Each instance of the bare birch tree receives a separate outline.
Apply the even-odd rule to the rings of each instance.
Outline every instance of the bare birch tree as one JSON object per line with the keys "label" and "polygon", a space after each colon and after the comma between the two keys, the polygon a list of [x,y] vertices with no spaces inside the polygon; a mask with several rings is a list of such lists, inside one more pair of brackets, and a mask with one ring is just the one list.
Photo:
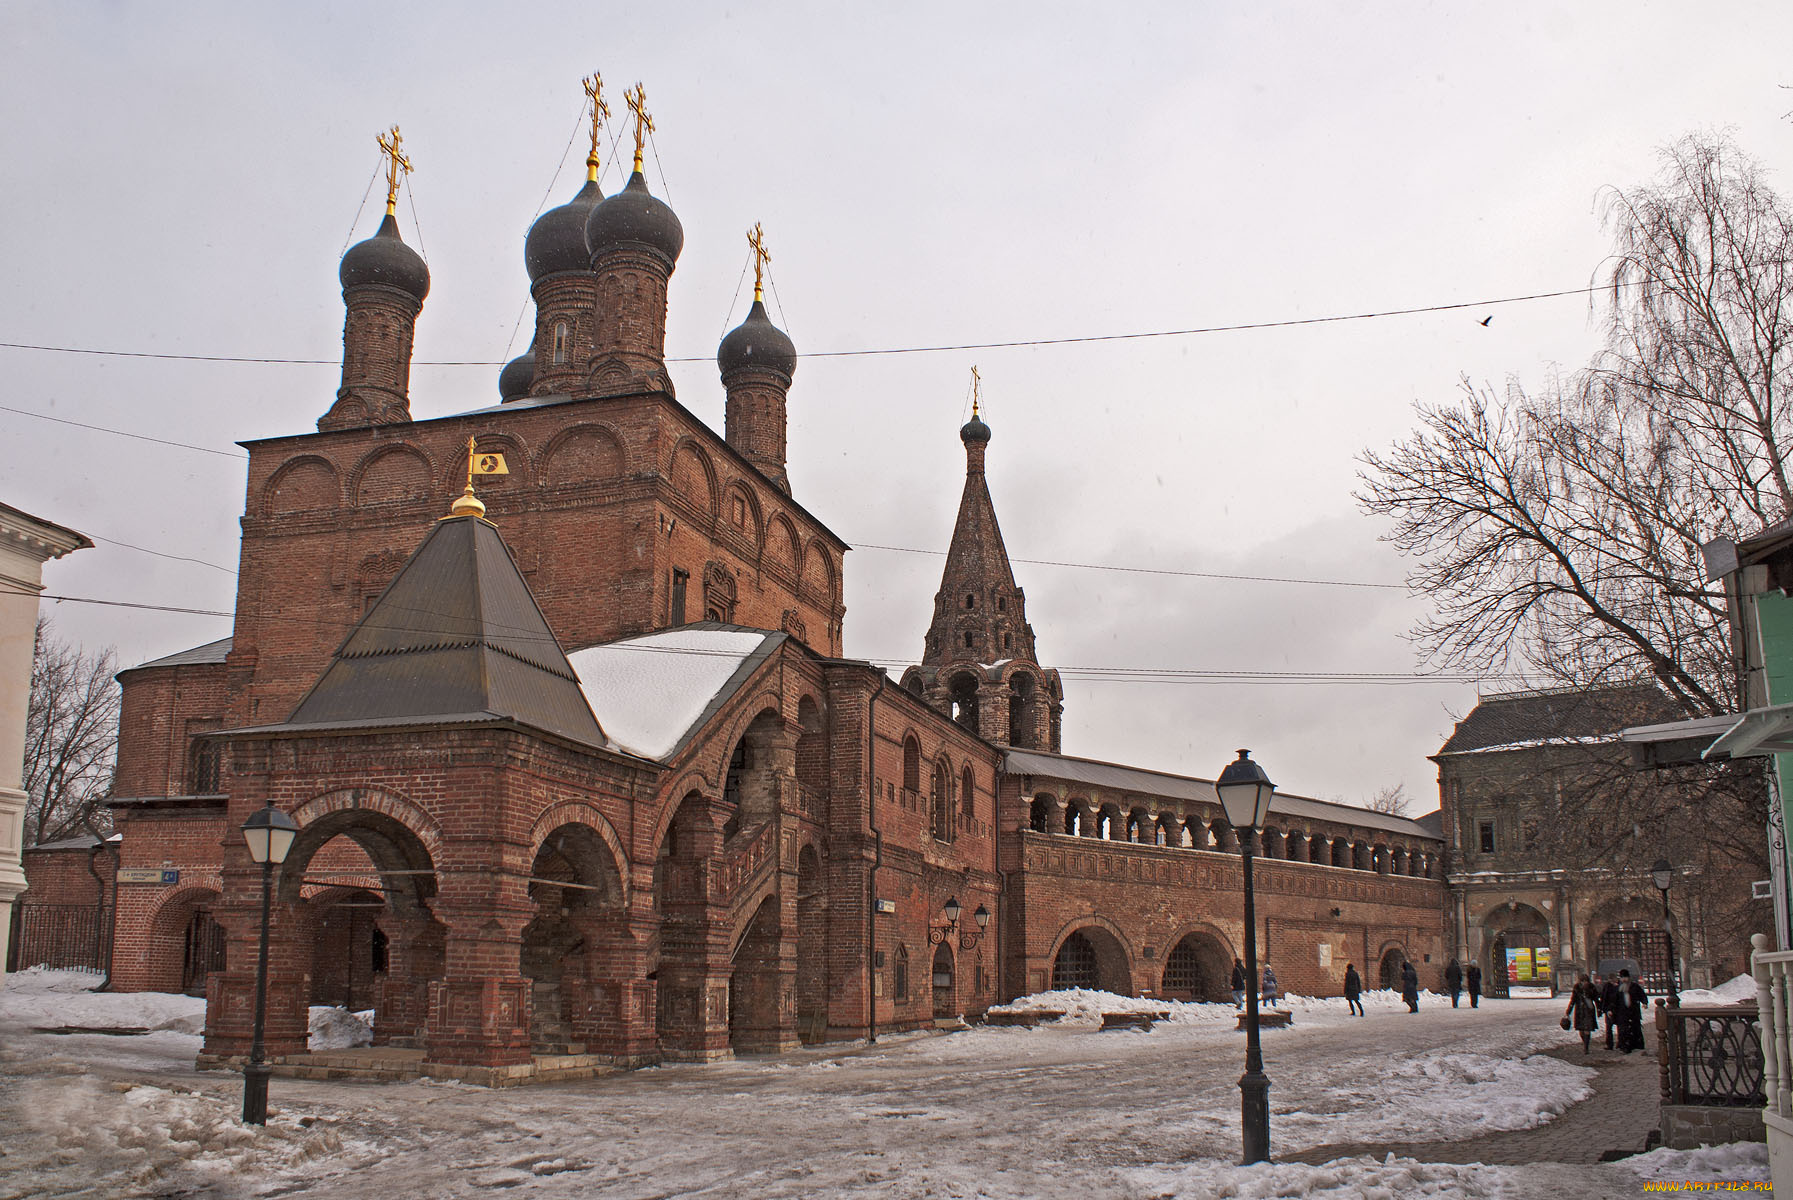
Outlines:
{"label": "bare birch tree", "polygon": [[105,832],[110,826],[108,812],[100,802],[110,793],[118,736],[120,692],[114,678],[117,668],[111,648],[91,655],[56,637],[49,621],[40,618],[37,625],[27,717],[23,778],[28,798],[25,811],[24,844],[31,846],[87,832]]}
{"label": "bare birch tree", "polygon": [[1381,788],[1371,795],[1363,805],[1368,811],[1381,814],[1404,817],[1408,815],[1411,799],[1405,792],[1404,784],[1398,783],[1391,786]]}

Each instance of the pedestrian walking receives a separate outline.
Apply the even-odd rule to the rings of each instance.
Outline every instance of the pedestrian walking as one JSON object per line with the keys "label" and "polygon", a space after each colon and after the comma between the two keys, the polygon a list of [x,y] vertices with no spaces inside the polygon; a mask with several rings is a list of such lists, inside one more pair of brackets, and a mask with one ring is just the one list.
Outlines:
{"label": "pedestrian walking", "polygon": [[1573,988],[1562,1021],[1563,1028],[1572,1029],[1579,1034],[1584,1048],[1584,1055],[1589,1054],[1592,1035],[1599,1028],[1600,1002],[1599,991],[1584,971]]}
{"label": "pedestrian walking", "polygon": [[1260,982],[1261,1004],[1274,1006],[1278,997],[1278,988],[1277,979],[1270,965],[1266,962],[1263,968]]}
{"label": "pedestrian walking", "polygon": [[1365,1015],[1361,1002],[1362,980],[1353,963],[1348,963],[1344,979],[1344,994],[1348,1004],[1348,1014],[1353,1013],[1361,1017]]}
{"label": "pedestrian walking", "polygon": [[1631,979],[1628,968],[1619,972],[1617,1004],[1619,1015],[1619,1050],[1626,1055],[1645,1046],[1642,1028],[1642,1015],[1648,1005],[1648,995],[1639,983]]}
{"label": "pedestrian walking", "polygon": [[1459,996],[1462,984],[1463,974],[1458,961],[1453,957],[1448,963],[1444,973],[1444,981],[1451,998],[1452,1008],[1459,1008]]}
{"label": "pedestrian walking", "polygon": [[1235,957],[1231,975],[1231,988],[1236,1009],[1240,1011],[1244,1010],[1247,979],[1245,969],[1240,959]]}
{"label": "pedestrian walking", "polygon": [[1472,1009],[1479,1007],[1479,1000],[1482,989],[1482,973],[1478,963],[1472,962],[1468,967],[1466,973],[1466,988]]}
{"label": "pedestrian walking", "polygon": [[1619,1001],[1619,986],[1616,976],[1610,975],[1600,982],[1597,990],[1605,1026],[1605,1046],[1608,1051],[1615,1049],[1615,1037],[1620,1018]]}
{"label": "pedestrian walking", "polygon": [[1417,972],[1410,960],[1403,962],[1401,971],[1402,991],[1402,998],[1408,1006],[1411,1013],[1418,1013],[1418,981]]}

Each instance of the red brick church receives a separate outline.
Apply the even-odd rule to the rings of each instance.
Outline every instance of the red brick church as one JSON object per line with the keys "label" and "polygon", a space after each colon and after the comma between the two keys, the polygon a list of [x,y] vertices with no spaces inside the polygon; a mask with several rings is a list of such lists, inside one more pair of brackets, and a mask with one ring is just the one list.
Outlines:
{"label": "red brick church", "polygon": [[[1099,986],[1127,993],[1220,999],[1243,936],[1237,847],[1208,782],[1061,754],[1062,683],[1041,661],[985,479],[992,429],[975,413],[963,430],[965,490],[921,656],[900,678],[843,654],[845,544],[791,491],[785,417],[799,356],[759,299],[716,353],[727,421],[720,435],[679,404],[664,366],[665,305],[685,231],[640,173],[640,105],[635,173],[616,195],[600,195],[595,146],[584,188],[535,222],[523,247],[537,316],[533,347],[501,372],[499,404],[446,418],[411,419],[411,340],[431,279],[391,216],[402,157],[392,145],[386,220],[341,259],[345,319],[341,386],[311,431],[249,443],[238,597],[231,637],[127,670],[114,808],[119,834],[112,977],[117,989],[203,989],[209,1001],[204,1058],[221,1062],[249,1050],[262,878],[236,829],[273,803],[302,827],[275,884],[268,1028],[271,1055],[303,1054],[309,1003],[373,1007],[377,1043],[421,1049],[424,1072],[505,1083],[567,1054],[622,1065],[762,1052],[950,1019],[1047,986]],[[1438,826],[1279,795],[1258,876],[1260,939],[1287,989],[1333,993],[1349,960],[1368,976],[1410,957],[1432,981],[1446,956]],[[471,485],[469,444],[508,467]]]}

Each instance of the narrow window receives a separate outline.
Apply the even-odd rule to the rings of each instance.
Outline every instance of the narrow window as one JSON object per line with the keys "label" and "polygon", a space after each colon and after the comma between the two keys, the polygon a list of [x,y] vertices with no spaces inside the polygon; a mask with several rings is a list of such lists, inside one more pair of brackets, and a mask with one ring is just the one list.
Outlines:
{"label": "narrow window", "polygon": [[566,322],[556,322],[553,332],[552,343],[552,362],[557,365],[567,363],[569,332]]}
{"label": "narrow window", "polygon": [[975,594],[968,594],[966,597],[965,606],[967,609],[971,609],[975,607]]}
{"label": "narrow window", "polygon": [[963,819],[968,823],[975,819],[975,778],[971,769],[968,765],[963,771],[961,781],[961,806]]}
{"label": "narrow window", "polygon": [[974,643],[974,637],[972,633],[968,632],[963,635],[964,645],[967,648],[972,648]]}
{"label": "narrow window", "polygon": [[734,525],[739,529],[745,529],[747,524],[747,508],[745,498],[737,494],[732,497],[731,518]]}
{"label": "narrow window", "polygon": [[216,742],[202,740],[194,745],[192,759],[191,795],[208,795],[217,793],[219,786],[219,748]]}
{"label": "narrow window", "polygon": [[904,741],[903,786],[904,790],[912,793],[919,791],[919,744],[912,736]]}
{"label": "narrow window", "polygon": [[999,612],[1005,611],[1006,603],[1005,598],[1001,597],[998,597],[997,602],[997,608]]}
{"label": "narrow window", "polygon": [[1003,638],[1003,648],[1006,650],[1011,649],[1012,645],[1012,635],[1008,633],[1004,633]]}
{"label": "narrow window", "polygon": [[1494,823],[1490,821],[1481,821],[1479,825],[1479,833],[1480,849],[1482,853],[1491,854],[1495,852],[1495,840]]}
{"label": "narrow window", "polygon": [[906,946],[899,946],[894,956],[894,999],[899,1002],[907,1001],[909,997],[909,957]]}
{"label": "narrow window", "polygon": [[669,623],[673,625],[682,625],[686,619],[686,598],[689,572],[679,569],[674,569],[672,575],[671,597]]}

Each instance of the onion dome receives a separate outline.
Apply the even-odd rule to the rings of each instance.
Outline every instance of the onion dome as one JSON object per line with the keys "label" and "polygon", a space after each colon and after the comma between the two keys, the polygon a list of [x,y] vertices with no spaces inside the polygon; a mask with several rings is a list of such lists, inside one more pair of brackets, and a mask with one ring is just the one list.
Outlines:
{"label": "onion dome", "polygon": [[421,303],[429,292],[430,278],[428,269],[422,258],[402,241],[394,216],[388,212],[374,236],[353,246],[344,254],[339,267],[339,279],[345,289],[365,285],[383,285],[404,291]]}
{"label": "onion dome", "polygon": [[548,274],[567,271],[589,271],[590,257],[586,244],[586,224],[591,211],[604,199],[596,181],[588,180],[577,194],[567,203],[543,213],[531,226],[525,243],[525,266],[532,283]]}
{"label": "onion dome", "polygon": [[510,361],[500,372],[499,387],[502,403],[520,399],[527,395],[534,381],[536,361],[534,344],[524,354]]}
{"label": "onion dome", "polygon": [[593,257],[605,249],[625,244],[642,244],[665,258],[670,266],[676,262],[683,245],[682,224],[667,204],[650,194],[642,173],[636,170],[623,190],[597,204],[591,211],[585,227],[585,238],[588,249]]}
{"label": "onion dome", "polygon": [[988,443],[991,439],[991,428],[979,418],[974,411],[971,420],[960,429],[960,438],[966,443]]}
{"label": "onion dome", "polygon": [[737,370],[751,368],[772,369],[788,377],[794,375],[797,355],[794,344],[787,334],[770,321],[762,301],[756,298],[745,321],[724,337],[717,353],[717,363],[724,379]]}

